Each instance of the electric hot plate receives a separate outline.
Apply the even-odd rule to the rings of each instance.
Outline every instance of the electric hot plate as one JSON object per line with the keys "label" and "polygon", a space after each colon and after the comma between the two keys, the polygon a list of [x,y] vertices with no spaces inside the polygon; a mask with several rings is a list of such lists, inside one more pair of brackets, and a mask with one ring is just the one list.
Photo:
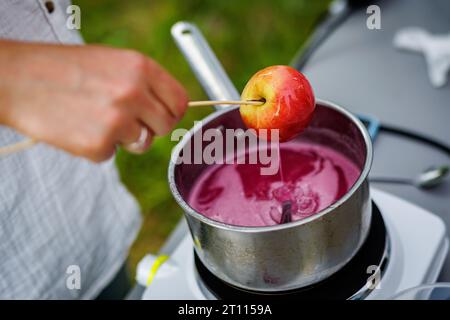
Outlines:
{"label": "electric hot plate", "polygon": [[315,284],[300,289],[271,293],[265,292],[247,291],[233,286],[220,279],[208,270],[200,260],[194,250],[195,264],[199,280],[204,287],[217,299],[292,299],[362,299],[371,292],[371,287],[368,283],[368,278],[374,273],[368,272],[368,266],[378,266],[381,277],[388,260],[389,242],[384,221],[380,211],[376,204],[372,201],[372,220],[368,235],[365,241],[353,259],[349,262],[340,270],[328,278]]}

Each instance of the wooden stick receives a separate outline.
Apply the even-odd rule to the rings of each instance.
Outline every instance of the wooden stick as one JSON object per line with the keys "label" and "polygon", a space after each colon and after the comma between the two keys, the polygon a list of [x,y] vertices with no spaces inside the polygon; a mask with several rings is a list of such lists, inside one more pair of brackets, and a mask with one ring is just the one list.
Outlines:
{"label": "wooden stick", "polygon": [[29,148],[35,144],[37,143],[37,141],[33,139],[26,139],[22,141],[14,144],[8,145],[4,147],[0,147],[0,156],[9,154],[21,151]]}
{"label": "wooden stick", "polygon": [[[248,100],[244,101],[226,100],[210,100],[206,101],[192,101],[188,103],[189,107],[214,106],[215,105],[250,105],[259,106],[264,104],[266,102],[259,100]],[[36,144],[38,141],[30,138],[17,143],[2,147],[0,147],[0,156],[1,156],[21,151],[29,148]]]}
{"label": "wooden stick", "polygon": [[258,100],[235,101],[228,100],[210,100],[206,101],[192,101],[188,103],[188,106],[191,107],[212,106],[217,105],[250,105],[259,106],[264,104],[264,101]]}

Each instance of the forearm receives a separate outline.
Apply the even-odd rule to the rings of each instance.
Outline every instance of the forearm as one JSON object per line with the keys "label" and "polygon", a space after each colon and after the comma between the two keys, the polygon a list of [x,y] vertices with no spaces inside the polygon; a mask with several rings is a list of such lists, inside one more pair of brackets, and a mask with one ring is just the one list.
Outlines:
{"label": "forearm", "polygon": [[38,43],[34,43],[4,40],[0,40],[0,124],[14,127],[17,125],[14,120],[23,116],[21,112],[33,106],[27,105],[30,104],[36,105],[40,99],[39,96],[46,93],[47,89],[40,92],[39,88],[44,89],[45,86],[53,86],[53,89],[57,90],[58,84],[62,84],[67,77],[65,76],[76,70],[69,70],[61,64],[58,58],[62,50],[66,49],[66,46]]}
{"label": "forearm", "polygon": [[88,45],[78,46],[26,43],[0,40],[0,124],[9,126],[30,137],[53,145],[76,155],[80,155],[95,161],[105,160],[113,154],[117,144],[131,145],[138,140],[144,125],[148,130],[147,143],[139,150],[130,150],[134,152],[143,152],[150,142],[153,135],[163,135],[168,133],[182,116],[187,107],[187,96],[185,90],[176,80],[154,61],[135,51]]}
{"label": "forearm", "polygon": [[13,91],[20,73],[21,71],[18,62],[18,58],[21,54],[23,44],[19,42],[4,40],[0,40],[0,124],[5,125],[9,125],[8,117],[9,111],[12,106],[14,93]]}

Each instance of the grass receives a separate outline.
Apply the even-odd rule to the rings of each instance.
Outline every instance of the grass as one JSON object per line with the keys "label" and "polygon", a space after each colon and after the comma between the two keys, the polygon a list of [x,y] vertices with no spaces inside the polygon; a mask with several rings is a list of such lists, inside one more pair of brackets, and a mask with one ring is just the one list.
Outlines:
{"label": "grass", "polygon": [[[305,41],[319,18],[327,8],[329,0],[312,1],[290,0],[273,1],[265,0],[248,0],[244,1],[218,0],[201,1],[197,0],[162,0],[158,1],[142,0],[73,0],[81,9],[81,32],[86,42],[103,44],[118,47],[135,49],[154,58],[180,80],[187,89],[191,98],[197,100],[206,98],[202,90],[170,36],[170,28],[176,21],[185,20],[196,23],[202,31],[221,61],[240,92],[248,79],[258,70],[270,65],[281,64],[288,64],[297,51]],[[157,138],[149,152],[141,156],[134,156],[122,151],[118,153],[117,163],[123,182],[139,201],[144,217],[144,225],[130,253],[130,263],[133,271],[141,257],[148,252],[156,253],[182,215],[182,211],[175,203],[169,191],[167,181],[167,166],[174,143],[166,137]],[[205,108],[197,108],[189,110],[179,127],[190,128],[194,121],[202,118],[212,110]]]}

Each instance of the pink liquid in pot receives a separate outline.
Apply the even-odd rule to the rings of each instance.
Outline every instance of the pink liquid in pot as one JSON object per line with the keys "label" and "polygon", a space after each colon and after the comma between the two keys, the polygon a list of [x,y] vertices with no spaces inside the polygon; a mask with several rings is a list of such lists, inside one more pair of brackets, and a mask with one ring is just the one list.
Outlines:
{"label": "pink liquid in pot", "polygon": [[242,226],[267,226],[279,224],[282,219],[282,204],[288,201],[291,206],[290,215],[292,222],[311,216],[332,204],[343,196],[353,185],[359,177],[361,170],[350,160],[333,149],[320,145],[303,142],[292,142],[280,144],[280,169],[278,174],[266,176],[260,174],[261,164],[230,164],[212,165],[205,170],[195,183],[188,200],[189,205],[200,213],[211,219],[228,224]]}

